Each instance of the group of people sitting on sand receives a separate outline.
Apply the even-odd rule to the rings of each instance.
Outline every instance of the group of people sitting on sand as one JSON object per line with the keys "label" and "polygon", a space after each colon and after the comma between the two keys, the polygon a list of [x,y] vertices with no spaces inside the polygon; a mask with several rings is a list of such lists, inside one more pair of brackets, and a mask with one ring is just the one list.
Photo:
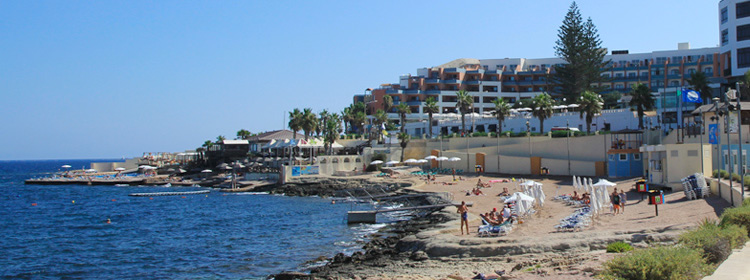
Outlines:
{"label": "group of people sitting on sand", "polygon": [[497,208],[493,208],[492,211],[488,212],[484,214],[480,214],[481,217],[491,225],[499,225],[506,221],[512,218],[510,204],[506,204],[502,211],[497,211]]}
{"label": "group of people sitting on sand", "polygon": [[589,204],[590,202],[590,194],[587,192],[579,196],[580,195],[576,192],[578,191],[574,191],[573,195],[571,198],[572,200],[581,201],[585,204]]}

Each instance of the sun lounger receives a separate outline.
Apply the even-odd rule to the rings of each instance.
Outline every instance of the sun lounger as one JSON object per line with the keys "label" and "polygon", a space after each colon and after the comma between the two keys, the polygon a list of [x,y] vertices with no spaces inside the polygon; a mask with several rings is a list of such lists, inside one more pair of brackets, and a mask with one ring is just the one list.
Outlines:
{"label": "sun lounger", "polygon": [[482,220],[483,225],[479,226],[478,231],[478,236],[481,237],[499,236],[508,234],[512,228],[512,224],[510,219],[509,219],[498,225],[492,225],[488,222],[483,217],[479,216]]}

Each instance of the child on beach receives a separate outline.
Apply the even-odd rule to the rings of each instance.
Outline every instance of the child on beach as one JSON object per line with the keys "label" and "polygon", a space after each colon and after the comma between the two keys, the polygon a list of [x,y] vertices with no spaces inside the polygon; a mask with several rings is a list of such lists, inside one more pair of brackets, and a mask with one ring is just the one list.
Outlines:
{"label": "child on beach", "polygon": [[624,215],[625,206],[627,199],[627,194],[623,191],[625,190],[621,190],[619,195],[620,199],[620,203],[621,211]]}
{"label": "child on beach", "polygon": [[620,195],[618,194],[616,188],[611,195],[611,201],[613,208],[614,215],[615,215],[619,214],[620,204]]}

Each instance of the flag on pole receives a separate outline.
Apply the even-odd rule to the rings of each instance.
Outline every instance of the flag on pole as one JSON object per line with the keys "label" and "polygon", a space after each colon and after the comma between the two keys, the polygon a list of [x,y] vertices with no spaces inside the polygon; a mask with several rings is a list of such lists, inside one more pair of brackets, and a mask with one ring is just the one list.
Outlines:
{"label": "flag on pole", "polygon": [[682,91],[678,91],[678,97],[681,93],[683,97],[683,102],[694,103],[703,103],[703,101],[700,93],[694,90],[688,89],[682,89]]}

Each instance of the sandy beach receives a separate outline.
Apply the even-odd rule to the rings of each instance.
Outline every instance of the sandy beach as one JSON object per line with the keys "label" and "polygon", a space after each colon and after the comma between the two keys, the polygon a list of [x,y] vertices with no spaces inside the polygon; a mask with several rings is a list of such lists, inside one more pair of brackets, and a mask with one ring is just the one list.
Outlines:
{"label": "sandy beach", "polygon": [[580,230],[558,232],[555,227],[561,219],[573,213],[576,208],[552,199],[556,194],[573,194],[574,188],[570,177],[541,177],[529,178],[541,183],[547,198],[544,208],[536,207],[536,213],[522,219],[523,223],[515,224],[508,235],[496,237],[477,237],[477,230],[481,222],[479,215],[504,206],[498,195],[506,187],[512,192],[522,191],[515,182],[500,183],[490,183],[490,187],[481,189],[484,194],[466,196],[466,192],[474,188],[480,178],[485,182],[508,179],[513,177],[487,175],[477,176],[463,176],[461,180],[454,181],[451,175],[438,175],[436,181],[428,183],[410,175],[401,175],[399,179],[382,179],[389,181],[407,180],[416,183],[410,189],[427,192],[450,192],[456,202],[465,201],[474,205],[469,208],[470,234],[461,234],[456,207],[448,207],[434,214],[449,217],[447,221],[402,238],[396,246],[403,256],[409,256],[392,262],[379,262],[377,266],[364,263],[339,266],[331,276],[373,279],[469,279],[480,273],[491,276],[496,271],[505,271],[505,278],[534,279],[590,279],[595,272],[601,269],[601,264],[614,256],[604,251],[608,244],[617,241],[625,241],[636,247],[645,247],[655,243],[672,243],[682,231],[695,226],[704,219],[716,219],[728,203],[715,196],[697,200],[687,200],[681,190],[665,194],[665,204],[659,206],[659,216],[655,216],[655,209],[634,190],[635,179],[615,180],[618,190],[623,189],[629,194],[624,213],[615,215],[606,208],[604,213],[593,219],[591,225]]}

